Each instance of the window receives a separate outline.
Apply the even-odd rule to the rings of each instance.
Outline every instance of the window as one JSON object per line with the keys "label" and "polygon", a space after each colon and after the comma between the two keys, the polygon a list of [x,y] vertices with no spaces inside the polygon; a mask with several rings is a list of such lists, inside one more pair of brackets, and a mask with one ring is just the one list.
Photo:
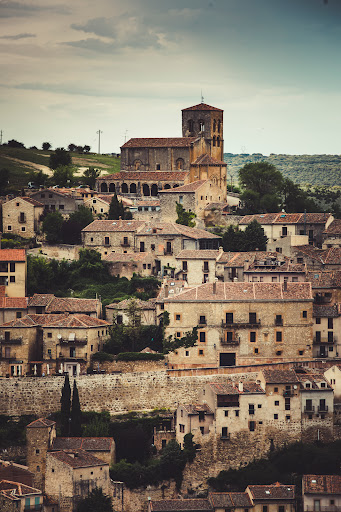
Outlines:
{"label": "window", "polygon": [[278,391],[278,387],[274,387],[274,392],[277,393]]}
{"label": "window", "polygon": [[11,225],[8,225],[7,230],[9,231],[13,230],[12,229]]}
{"label": "window", "polygon": [[226,323],[233,323],[233,313],[226,313]]}
{"label": "window", "polygon": [[249,415],[254,415],[255,411],[255,409],[254,404],[249,404]]}
{"label": "window", "polygon": [[274,414],[274,419],[277,420],[278,418],[278,414]]}
{"label": "window", "polygon": [[278,510],[278,512],[285,512],[285,506],[283,505],[279,505]]}
{"label": "window", "polygon": [[255,348],[254,351],[255,354],[258,354],[259,353],[259,349],[257,348]]}
{"label": "window", "polygon": [[226,427],[222,427],[221,436],[223,438],[227,438],[228,436],[228,428]]}
{"label": "window", "polygon": [[15,263],[11,262],[10,265],[10,272],[15,272]]}
{"label": "window", "polygon": [[285,410],[290,410],[290,397],[286,397],[285,400]]}
{"label": "window", "polygon": [[209,279],[209,275],[208,274],[204,274],[203,278],[203,282],[206,283],[207,283]]}
{"label": "window", "polygon": [[117,315],[116,319],[116,323],[119,325],[121,325],[123,322],[123,316],[121,315]]}
{"label": "window", "polygon": [[21,226],[21,231],[24,232],[26,231],[26,227],[24,225],[22,228]]}
{"label": "window", "polygon": [[161,167],[160,164],[156,164],[156,170],[160,170]]}
{"label": "window", "polygon": [[109,237],[105,237],[104,240],[104,245],[109,245],[110,241],[109,243]]}
{"label": "window", "polygon": [[287,227],[283,226],[282,229],[282,236],[287,236],[288,232]]}
{"label": "window", "polygon": [[59,207],[60,210],[64,210],[64,205],[62,204],[60,204]]}
{"label": "window", "polygon": [[282,339],[282,332],[280,331],[276,331],[276,342],[280,342],[284,341]]}
{"label": "window", "polygon": [[190,356],[189,355],[189,351],[186,351],[185,354],[186,357]]}
{"label": "window", "polygon": [[302,350],[301,351],[300,349],[299,354],[301,357],[304,353],[304,351]]}
{"label": "window", "polygon": [[209,263],[208,261],[204,261],[204,269],[205,273],[207,271],[209,271]]}
{"label": "window", "polygon": [[275,320],[275,324],[278,325],[283,325],[283,322],[282,315],[276,315]]}
{"label": "window", "polygon": [[179,338],[181,337],[181,332],[176,332],[176,337]]}
{"label": "window", "polygon": [[186,281],[187,281],[187,275],[185,272],[183,275],[183,280]]}
{"label": "window", "polygon": [[274,404],[275,406],[279,406],[279,401],[275,401]]}
{"label": "window", "polygon": [[201,315],[199,318],[199,324],[206,324],[206,319],[205,315]]}
{"label": "window", "polygon": [[198,354],[199,355],[204,355],[204,351],[201,349],[199,349]]}
{"label": "window", "polygon": [[277,282],[277,277],[272,277],[272,282]]}
{"label": "window", "polygon": [[22,312],[17,311],[16,314],[16,318],[21,318],[22,316]]}
{"label": "window", "polygon": [[250,333],[250,342],[256,342],[256,332],[252,331]]}
{"label": "window", "polygon": [[179,321],[181,320],[181,315],[180,314],[176,314],[175,317],[176,320]]}
{"label": "window", "polygon": [[10,276],[10,282],[14,283],[15,281],[15,276]]}
{"label": "window", "polygon": [[235,416],[238,417],[239,417],[239,410],[235,410]]}
{"label": "window", "polygon": [[302,316],[303,318],[307,318],[307,311],[302,311]]}
{"label": "window", "polygon": [[155,244],[151,244],[151,250],[154,251],[155,249]]}
{"label": "window", "polygon": [[282,351],[276,351],[276,356],[281,356],[282,355]]}
{"label": "window", "polygon": [[204,331],[200,331],[199,334],[199,341],[202,342],[206,342],[206,332]]}
{"label": "window", "polygon": [[224,412],[225,417],[228,417],[228,412],[230,411],[226,410]]}
{"label": "window", "polygon": [[48,332],[47,335],[48,338],[52,338],[52,332]]}
{"label": "window", "polygon": [[321,318],[316,317],[318,318],[315,319],[315,323],[317,324],[321,324]]}
{"label": "window", "polygon": [[256,313],[252,312],[253,313],[249,313],[249,323],[252,324],[256,324],[257,322]]}
{"label": "window", "polygon": [[303,257],[297,257],[297,263],[299,263],[299,264],[303,263]]}
{"label": "window", "polygon": [[38,455],[40,452],[40,450],[38,449],[35,450],[36,455]]}
{"label": "window", "polygon": [[255,432],[255,423],[254,421],[250,421],[249,424],[249,430],[253,432],[254,430]]}
{"label": "window", "polygon": [[140,242],[140,252],[145,252],[145,246],[144,242]]}
{"label": "window", "polygon": [[333,329],[333,318],[328,318],[328,329]]}
{"label": "window", "polygon": [[187,261],[183,261],[182,264],[182,270],[187,272],[188,268],[188,266]]}
{"label": "window", "polygon": [[267,505],[263,505],[262,510],[262,512],[268,512],[268,506]]}

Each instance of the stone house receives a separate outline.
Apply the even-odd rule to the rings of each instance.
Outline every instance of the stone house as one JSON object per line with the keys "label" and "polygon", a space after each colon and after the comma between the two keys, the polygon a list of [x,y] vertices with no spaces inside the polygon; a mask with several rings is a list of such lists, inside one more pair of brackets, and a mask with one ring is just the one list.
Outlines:
{"label": "stone house", "polygon": [[111,252],[101,259],[106,265],[111,276],[126,277],[127,279],[131,279],[135,273],[145,277],[154,275],[155,271],[155,261],[153,256],[149,253],[127,253]]}
{"label": "stone house", "polygon": [[226,198],[221,189],[209,180],[200,180],[172,189],[164,190],[159,192],[161,213],[163,222],[175,222],[177,218],[176,207],[177,203],[181,204],[186,211],[190,211],[196,214],[195,222],[197,227],[204,227],[204,220],[205,216],[204,209],[209,203],[216,202],[222,203]]}
{"label": "stone house", "polygon": [[67,298],[56,297],[52,294],[34,294],[28,301],[28,314],[49,314],[72,313],[85,314],[91,317],[102,318],[102,305],[100,299],[84,299],[65,297]]}
{"label": "stone house", "polygon": [[312,310],[313,302],[310,283],[226,283],[219,282],[205,284],[184,290],[180,293],[171,296],[163,291],[156,300],[158,316],[165,310],[169,313],[170,324],[166,329],[166,335],[180,338],[194,327],[198,326],[198,341],[195,347],[178,349],[168,355],[170,367],[176,368],[193,367],[209,367],[260,364],[285,361],[302,360],[312,357]]}
{"label": "stone house", "polygon": [[[107,218],[109,212],[111,201],[114,196],[114,194],[97,195],[84,199],[84,206],[92,210],[94,217],[101,218]],[[123,205],[129,208],[134,203],[129,199],[118,195],[117,199],[122,202]]]}
{"label": "stone house", "polygon": [[129,312],[131,309],[136,311],[139,319],[138,323],[142,325],[156,325],[156,308],[155,299],[144,301],[139,299],[132,298],[126,299],[118,303],[113,303],[106,306],[106,318],[111,324],[115,323],[119,325],[126,325],[130,323]]}
{"label": "stone house", "polygon": [[15,463],[11,461],[3,460],[0,459],[0,480],[9,480],[9,481],[21,483],[28,486],[33,487],[34,483],[34,476],[32,472],[28,470],[28,467],[20,464]]}
{"label": "stone house", "polygon": [[155,499],[148,500],[148,512],[213,512],[213,509],[209,499],[203,498],[200,499],[196,498],[192,498],[188,499],[175,499],[153,500]]}
{"label": "stone house", "polygon": [[323,244],[321,248],[326,249],[334,247],[341,248],[341,219],[334,219],[325,230],[323,233]]}
{"label": "stone house", "polygon": [[0,480],[0,507],[2,512],[26,512],[31,511],[43,512],[43,493],[38,489],[28,486],[24,484],[7,480]]}
{"label": "stone house", "polygon": [[319,305],[330,305],[341,302],[341,270],[324,271],[317,270],[313,271],[308,271],[306,275],[306,280],[311,282],[314,300],[314,304]]}
{"label": "stone house", "polygon": [[129,206],[129,210],[135,220],[150,221],[159,221],[163,220],[162,213],[160,209],[160,200],[153,198],[138,198],[134,200],[133,204]]}
{"label": "stone house", "polygon": [[26,430],[26,445],[27,451],[26,460],[28,468],[34,475],[35,486],[44,492],[45,486],[46,462],[46,456],[47,452],[51,447],[56,436],[56,424],[55,422],[45,418],[40,418],[27,425]]}
{"label": "stone house", "polygon": [[78,210],[79,206],[83,204],[83,196],[76,194],[70,189],[46,188],[33,193],[32,193],[30,197],[35,200],[44,205],[44,212],[49,213],[55,211],[59,211],[64,217],[68,217],[72,213]]}
{"label": "stone house", "polygon": [[25,238],[32,238],[40,231],[41,217],[44,210],[44,205],[40,202],[30,197],[16,197],[2,204],[2,224],[4,233],[11,233],[19,235]]}
{"label": "stone house", "polygon": [[97,458],[90,453],[83,450],[72,450],[68,451],[63,451],[47,452],[46,459],[45,492],[50,496],[60,501],[60,512],[73,512],[79,499],[87,497],[90,492],[97,488],[102,488],[104,494],[109,495],[110,483],[109,468],[109,464]]}
{"label": "stone house", "polygon": [[341,509],[341,479],[340,475],[303,475],[302,482],[303,510],[305,512],[327,511],[333,512]]}
{"label": "stone house", "polygon": [[334,365],[325,370],[324,375],[327,380],[329,384],[333,389],[334,393],[334,402],[336,403],[340,403],[341,401],[341,365],[337,364]]}
{"label": "stone house", "polygon": [[250,485],[247,487],[245,492],[249,495],[253,505],[252,512],[295,512],[296,508],[295,499],[295,485],[283,485],[278,482],[271,485]]}
{"label": "stone house", "polygon": [[28,311],[28,297],[10,297],[0,296],[0,325],[4,323],[26,315]]}
{"label": "stone house", "polygon": [[0,249],[0,296],[5,297],[26,297],[26,274],[27,270],[26,261],[26,254],[24,249]]}
{"label": "stone house", "polygon": [[193,286],[208,282],[213,283],[216,279],[216,262],[223,248],[219,248],[219,250],[184,250],[179,252],[176,256],[176,267],[174,273],[176,277],[186,281],[189,286]]}
{"label": "stone house", "polygon": [[272,243],[288,236],[308,235],[309,244],[322,248],[323,233],[335,218],[331,214],[319,213],[292,213],[288,214],[284,212],[278,213],[273,213],[249,215],[245,216],[239,223],[239,228],[244,231],[247,225],[251,222],[255,220],[262,226],[268,239],[268,243]]}
{"label": "stone house", "polygon": [[0,326],[1,350],[1,368],[2,375],[20,376],[26,374],[32,375],[57,374],[65,371],[75,376],[85,372],[90,365],[91,355],[101,349],[108,336],[109,323],[104,320],[82,314],[64,314],[31,314]]}
{"label": "stone house", "polygon": [[227,510],[233,510],[236,512],[245,512],[252,511],[253,505],[251,501],[250,496],[245,492],[222,492],[220,493],[209,493],[209,499],[211,504],[214,512],[224,512]]}
{"label": "stone house", "polygon": [[115,445],[114,439],[111,437],[55,437],[50,448],[50,451],[67,451],[82,450],[87,452],[110,465],[114,464],[116,460]]}
{"label": "stone house", "polygon": [[341,314],[340,304],[313,304],[313,316],[314,320],[313,327],[313,356],[319,358],[333,358],[338,357],[341,352],[341,341],[340,337],[341,329]]}
{"label": "stone house", "polygon": [[213,423],[214,419],[214,411],[205,403],[179,405],[176,411],[175,418],[176,416],[176,440],[182,448],[184,445],[184,438],[186,434],[191,433],[195,436],[196,434],[196,439],[201,436],[209,433],[210,427]]}
{"label": "stone house", "polygon": [[328,271],[339,270],[341,262],[341,248],[335,247],[327,249],[319,249],[315,247],[311,246],[302,245],[302,246],[292,248],[292,257],[294,262],[301,263],[306,263],[308,271],[314,271],[319,270]]}

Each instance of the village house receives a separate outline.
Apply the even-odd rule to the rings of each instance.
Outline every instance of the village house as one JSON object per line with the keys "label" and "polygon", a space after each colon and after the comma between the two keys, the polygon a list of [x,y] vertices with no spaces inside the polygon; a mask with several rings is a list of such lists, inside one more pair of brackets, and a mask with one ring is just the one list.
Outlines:
{"label": "village house", "polygon": [[214,512],[224,512],[227,510],[233,510],[236,512],[247,512],[252,510],[253,505],[251,501],[250,496],[245,492],[223,492],[219,493],[213,492],[215,493],[209,493],[209,499],[212,506]]}
{"label": "village house", "polygon": [[329,384],[332,388],[334,392],[334,403],[338,403],[338,405],[341,401],[341,366],[340,364],[336,364],[331,366],[325,370],[324,375],[327,380]]}
{"label": "village house", "polygon": [[341,262],[341,248],[335,247],[327,249],[321,249],[308,245],[304,245],[300,246],[296,246],[292,247],[292,252],[291,256],[295,263],[305,263],[308,271],[317,271],[315,270],[328,271],[339,270]]}
{"label": "village house", "polygon": [[19,235],[24,238],[33,238],[40,231],[41,219],[44,209],[44,205],[40,202],[30,197],[16,197],[2,204],[2,220],[3,232]]}
{"label": "village house", "polygon": [[341,302],[341,270],[325,271],[316,270],[314,271],[308,271],[306,275],[306,280],[311,282],[314,300],[314,304],[319,305],[330,305]]}
{"label": "village house", "polygon": [[106,265],[111,276],[124,277],[130,279],[136,274],[146,277],[151,276],[155,274],[155,260],[152,254],[148,252],[140,253],[127,253],[111,252],[101,259]]}
{"label": "village house", "polygon": [[50,447],[50,451],[68,451],[82,450],[87,452],[110,465],[114,464],[116,460],[115,447],[115,443],[113,437],[54,437],[52,444]]}
{"label": "village house", "polygon": [[157,314],[167,311],[169,315],[169,324],[166,329],[166,336],[170,335],[179,338],[192,329],[198,326],[198,342],[194,347],[178,349],[168,355],[170,367],[174,368],[195,367],[209,367],[260,364],[271,362],[303,360],[312,357],[312,311],[313,301],[310,283],[226,283],[218,282],[204,284],[170,295],[168,288],[164,289],[157,299]]}
{"label": "village house", "polygon": [[33,487],[34,483],[34,474],[30,471],[29,471],[28,467],[21,464],[13,463],[15,462],[0,459],[0,480],[8,480],[12,482],[16,482],[21,483],[30,487]]}
{"label": "village house", "polygon": [[160,200],[156,198],[137,198],[132,201],[132,204],[128,207],[129,211],[132,215],[135,220],[150,221],[161,221],[162,217],[160,207]]}
{"label": "village house", "polygon": [[296,508],[295,499],[295,485],[283,485],[278,482],[271,485],[250,485],[247,487],[245,492],[249,495],[253,505],[252,511],[257,512],[295,512]]}
{"label": "village house", "polygon": [[303,475],[302,481],[303,509],[304,512],[309,512],[324,511],[333,512],[341,509],[341,479],[340,475]]}
{"label": "village house", "polygon": [[313,356],[319,358],[337,358],[341,352],[341,341],[340,337],[341,329],[341,310],[340,303],[335,304],[313,304],[313,316],[314,320],[313,327]]}
{"label": "village house", "polygon": [[43,495],[40,490],[26,485],[22,483],[14,482],[7,480],[0,480],[0,506],[1,512],[25,512],[32,511],[43,512]]}
{"label": "village house", "polygon": [[124,325],[130,324],[134,315],[136,323],[142,325],[156,325],[156,308],[155,299],[151,299],[147,301],[144,301],[140,299],[131,298],[118,302],[120,303],[113,303],[106,306],[106,318],[111,324]]}
{"label": "village house", "polygon": [[6,322],[8,322],[26,315],[28,311],[28,297],[12,297],[0,296],[0,325]]}
{"label": "village house", "polygon": [[58,211],[64,216],[62,217],[67,217],[71,214],[78,210],[79,206],[83,205],[84,200],[81,194],[76,194],[70,189],[46,188],[32,193],[30,197],[40,203],[44,205],[44,211],[47,213]]}
{"label": "village house", "polygon": [[31,314],[4,324],[0,325],[0,345],[1,351],[0,368],[2,376],[12,376],[54,374],[68,372],[74,376],[85,373],[91,362],[91,355],[100,350],[108,336],[109,323],[103,320],[83,314],[74,314],[64,313],[62,314]]}
{"label": "village house", "polygon": [[176,440],[183,449],[184,445],[184,439],[185,435],[191,433],[195,436],[196,434],[203,435],[208,434],[210,430],[210,426],[213,424],[215,415],[213,410],[205,403],[199,403],[197,404],[182,404],[178,406],[175,416],[176,420],[175,431],[176,429]]}
{"label": "village house", "polygon": [[[99,195],[95,194],[94,196],[84,199],[84,206],[90,209],[93,213],[94,217],[101,219],[107,218],[109,212],[110,206],[111,201],[114,196],[114,194]],[[130,208],[133,202],[127,198],[119,196],[117,198],[125,207]]]}
{"label": "village house", "polygon": [[322,248],[325,249],[336,247],[341,248],[341,219],[334,219],[328,226],[323,233],[323,243]]}
{"label": "village house", "polygon": [[26,274],[27,270],[26,259],[26,254],[24,249],[0,249],[0,296],[5,297],[26,297]]}
{"label": "village house", "polygon": [[100,299],[84,299],[69,297],[56,297],[52,294],[35,294],[30,298],[28,300],[28,314],[48,314],[71,313],[76,313],[89,315],[91,317],[102,318],[102,305]]}
{"label": "village house", "polygon": [[179,252],[176,256],[176,265],[174,273],[175,276],[187,282],[189,286],[195,286],[204,283],[209,282],[213,283],[216,279],[216,262],[223,249],[220,246],[219,250],[184,250]]}

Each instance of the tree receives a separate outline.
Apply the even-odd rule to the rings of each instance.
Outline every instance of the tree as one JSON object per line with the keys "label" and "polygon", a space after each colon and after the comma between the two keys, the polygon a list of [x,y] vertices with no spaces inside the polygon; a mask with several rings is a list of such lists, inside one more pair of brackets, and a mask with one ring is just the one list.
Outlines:
{"label": "tree", "polygon": [[101,172],[99,169],[95,169],[94,167],[90,167],[84,171],[83,176],[83,180],[93,191],[96,183],[96,179],[100,176]]}
{"label": "tree", "polygon": [[194,459],[196,455],[196,446],[193,442],[193,437],[194,437],[192,433],[187,433],[184,437],[184,443],[183,450],[185,455],[188,462],[193,462]]}
{"label": "tree", "polygon": [[78,503],[76,511],[79,512],[114,512],[112,506],[111,498],[103,493],[103,490],[100,488],[96,488],[85,498],[81,499]]}
{"label": "tree", "polygon": [[185,335],[180,338],[174,338],[170,336],[164,339],[163,346],[163,350],[164,354],[171,352],[173,352],[179,348],[184,347],[182,348],[187,348],[195,346],[197,342],[198,338],[198,327],[193,327],[192,331],[188,331],[183,334]]}
{"label": "tree", "polygon": [[261,225],[255,220],[248,224],[243,234],[244,236],[244,246],[243,251],[253,251],[257,250],[262,251],[266,251],[266,245],[268,240]]}
{"label": "tree", "polygon": [[84,149],[83,147],[85,153],[89,153],[91,148],[89,145],[84,145]]}
{"label": "tree", "polygon": [[225,232],[222,237],[222,245],[225,252],[233,252],[244,251],[244,233],[236,226],[230,225]]}
{"label": "tree", "polygon": [[128,220],[132,218],[131,212],[125,207],[124,206],[122,202],[118,200],[116,192],[111,201],[109,209],[108,218],[110,220],[116,220],[120,218],[123,220]]}
{"label": "tree", "polygon": [[71,244],[81,244],[81,230],[93,221],[93,215],[91,209],[81,205],[78,210],[77,210],[71,214],[68,220],[63,222],[62,229],[62,238],[64,243]]}
{"label": "tree", "polygon": [[7,188],[9,183],[10,171],[6,168],[2,168],[0,171],[0,195],[5,195],[6,192],[5,192]]}
{"label": "tree", "polygon": [[266,162],[259,162],[257,163],[249,163],[239,170],[239,180],[240,184],[244,190],[241,196],[242,201],[246,204],[245,213],[258,213],[264,211],[278,211],[280,200],[280,195],[283,184],[283,178],[281,172],[273,165]]}
{"label": "tree", "polygon": [[76,151],[77,146],[75,144],[71,143],[68,145],[68,151],[72,152]]}
{"label": "tree", "polygon": [[65,377],[64,385],[62,389],[61,401],[61,432],[62,436],[66,437],[70,435],[70,422],[71,400],[71,391],[68,372]]}
{"label": "tree", "polygon": [[182,478],[182,473],[184,468],[186,464],[186,457],[185,453],[181,450],[180,445],[174,440],[172,440],[164,447],[160,461],[161,467],[161,471],[164,479],[174,478],[178,490],[181,486]]}
{"label": "tree", "polygon": [[46,151],[50,150],[51,146],[52,145],[48,142],[43,142],[42,147],[43,150]]}
{"label": "tree", "polygon": [[68,166],[72,165],[72,160],[70,154],[63,148],[57,148],[54,153],[51,154],[49,160],[49,167],[54,170],[58,168],[60,166]]}
{"label": "tree", "polygon": [[54,183],[60,187],[68,187],[72,186],[74,179],[74,169],[70,165],[66,166],[61,165],[56,168],[53,173],[53,177],[52,179]]}
{"label": "tree", "polygon": [[80,437],[82,434],[82,415],[78,391],[77,387],[76,380],[74,380],[73,389],[72,401],[71,416],[71,431],[70,433],[72,437]]}
{"label": "tree", "polygon": [[43,222],[42,229],[46,236],[46,241],[52,245],[60,242],[62,238],[62,232],[63,218],[59,211],[55,211],[47,214]]}
{"label": "tree", "polygon": [[191,227],[195,227],[196,222],[192,220],[196,217],[196,214],[190,211],[186,211],[180,203],[176,203],[176,210],[177,216],[176,223]]}
{"label": "tree", "polygon": [[7,145],[8,147],[17,148],[25,148],[24,144],[13,139],[9,141],[8,141]]}

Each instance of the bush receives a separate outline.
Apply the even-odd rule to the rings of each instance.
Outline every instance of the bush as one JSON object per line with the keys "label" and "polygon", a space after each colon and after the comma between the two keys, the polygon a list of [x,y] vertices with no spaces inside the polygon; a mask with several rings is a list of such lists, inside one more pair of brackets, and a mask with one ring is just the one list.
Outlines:
{"label": "bush", "polygon": [[163,354],[146,353],[134,352],[124,352],[117,355],[117,360],[125,361],[146,360],[152,360],[156,361],[165,359]]}
{"label": "bush", "polygon": [[98,352],[92,355],[92,361],[97,361],[101,362],[108,361],[112,362],[115,359],[113,355],[105,352]]}

